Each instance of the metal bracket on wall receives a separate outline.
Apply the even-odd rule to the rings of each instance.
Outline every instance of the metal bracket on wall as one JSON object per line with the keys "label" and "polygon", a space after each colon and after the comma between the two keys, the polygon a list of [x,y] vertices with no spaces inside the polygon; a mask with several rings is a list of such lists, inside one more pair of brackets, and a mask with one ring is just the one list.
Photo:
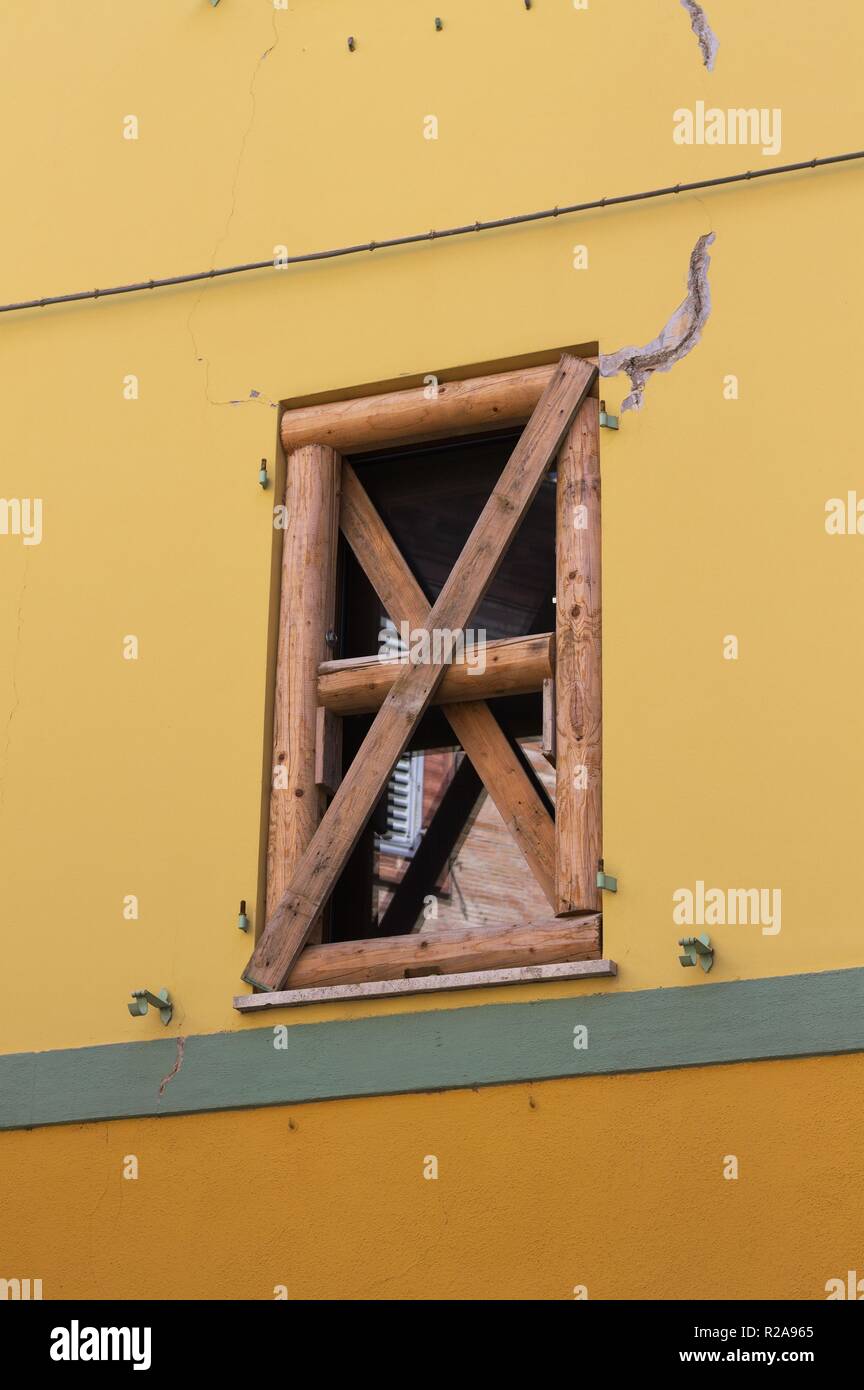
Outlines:
{"label": "metal bracket on wall", "polygon": [[679,956],[679,962],[684,967],[692,967],[699,963],[706,973],[711,970],[714,960],[714,949],[711,945],[710,938],[706,933],[698,937],[681,938],[677,944],[683,947],[685,953]]}
{"label": "metal bracket on wall", "polygon": [[600,427],[615,430],[619,430],[619,418],[606,412],[605,401],[600,400],[599,423]]}
{"label": "metal bracket on wall", "polygon": [[248,932],[250,928],[250,922],[246,910],[246,900],[241,900],[237,924],[238,928],[244,932]]}
{"label": "metal bracket on wall", "polygon": [[146,989],[131,991],[134,1002],[127,1005],[129,1012],[132,1016],[145,1016],[148,1011],[148,1005],[158,1009],[163,1026],[169,1024],[173,1014],[173,1004],[167,989],[161,989],[157,995]]}
{"label": "metal bracket on wall", "polygon": [[618,886],[618,881],[616,877],[606,874],[602,869],[597,871],[596,884],[597,888],[603,890],[610,892],[617,892]]}

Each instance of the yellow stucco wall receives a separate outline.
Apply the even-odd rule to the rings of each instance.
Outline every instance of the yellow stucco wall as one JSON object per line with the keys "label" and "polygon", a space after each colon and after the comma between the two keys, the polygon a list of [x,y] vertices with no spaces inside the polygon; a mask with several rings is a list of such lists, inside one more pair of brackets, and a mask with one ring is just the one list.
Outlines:
{"label": "yellow stucco wall", "polygon": [[[859,356],[861,168],[853,166],[299,269],[6,317],[0,323],[2,495],[43,498],[44,538],[38,547],[0,536],[0,824],[5,886],[0,1049],[14,1051],[149,1037],[160,1025],[129,1018],[123,1003],[131,987],[169,985],[177,999],[176,1032],[242,1027],[230,1005],[249,946],[234,926],[239,898],[257,907],[273,493],[256,486],[258,457],[275,458],[276,400],[598,339],[604,351],[652,339],[682,298],[695,237],[712,229],[712,313],[701,344],[670,373],[649,382],[644,410],[604,437],[605,851],[621,892],[607,903],[606,949],[622,968],[613,990],[678,984],[671,892],[695,882],[782,888],[783,932],[718,927],[716,980],[860,964],[862,741],[856,737],[862,672],[860,539],[825,535],[824,502],[861,484],[855,413]],[[854,148],[863,113],[857,61],[864,25],[861,7],[761,6],[726,0],[711,17],[721,45],[716,71],[705,72],[686,14],[675,0],[522,6],[482,0],[455,8],[439,35],[428,16],[393,0],[292,0],[291,7],[178,0],[72,6],[41,0],[0,15],[0,39],[10,55],[0,118],[16,134],[5,155],[2,298],[7,300],[265,257],[281,242],[294,252],[764,165],[758,150],[673,144],[672,110],[699,101],[783,109],[781,162]],[[622,376],[603,385],[612,410],[628,388]],[[123,920],[124,895],[140,897],[140,921]],[[722,659],[725,634],[739,636],[740,660]],[[122,659],[124,635],[139,637],[140,660]],[[589,270],[572,269],[574,244],[589,247]],[[723,399],[726,374],[739,376],[740,400]],[[121,138],[128,114],[139,117],[139,140]],[[439,117],[438,141],[422,138],[426,115]],[[123,399],[128,373],[139,376],[140,399]]]}
{"label": "yellow stucco wall", "polygon": [[[259,457],[275,462],[277,401],[598,340],[603,352],[654,338],[682,298],[695,238],[712,230],[712,313],[698,348],[647,387],[644,410],[603,436],[605,856],[621,890],[606,901],[605,952],[619,963],[617,980],[295,1011],[270,1021],[311,1021],[820,971],[862,964],[862,539],[825,535],[825,501],[864,487],[855,414],[860,374],[862,169],[853,166],[329,263],[0,318],[0,496],[43,498],[43,543],[0,535],[0,1053],[165,1037],[158,1020],[128,1017],[130,988],[169,986],[178,1005],[168,1035],[254,1027],[231,1009],[250,946],[234,925],[241,897],[257,921],[274,494],[256,486]],[[393,0],[292,0],[284,13],[265,0],[91,0],[30,0],[0,13],[4,144],[2,301],[176,273],[438,227],[854,149],[862,130],[861,6],[705,0],[721,49],[708,74],[678,0],[458,4],[435,34],[431,12]],[[824,1297],[824,1282],[861,1262],[859,1055],[37,1130],[0,1135],[2,1276],[43,1278],[46,1296],[271,1297],[277,1283],[299,1298],[567,1297],[582,1283],[593,1297]],[[678,968],[671,894],[697,881],[783,890],[782,932],[718,926],[713,975]],[[782,151],[673,144],[673,110],[696,103],[782,109]],[[250,1236],[248,1193],[276,1222]],[[143,1226],[168,1256],[135,1258]],[[602,385],[613,412],[629,388],[622,376]],[[726,1154],[740,1158],[738,1182],[721,1176]],[[138,1181],[121,1178],[127,1154],[140,1158]],[[140,659],[123,660],[125,635],[138,636]],[[589,269],[573,269],[573,246],[588,247]],[[741,643],[737,662],[722,659],[728,633]],[[427,1154],[439,1157],[439,1180],[422,1178]],[[139,897],[139,921],[122,916],[127,894]],[[739,377],[740,399],[723,399],[727,375]],[[126,116],[139,117],[139,139],[122,138]],[[128,374],[139,377],[139,400],[123,399]],[[435,114],[440,138],[423,139],[424,118]]]}
{"label": "yellow stucco wall", "polygon": [[[4,1135],[0,1151],[0,1241],[4,1277],[42,1278],[44,1298],[272,1298],[279,1284],[291,1299],[572,1299],[579,1284],[591,1299],[825,1299],[825,1282],[861,1268],[864,1202],[848,1175],[864,1163],[864,1124],[857,1099],[864,1083],[864,1059],[858,1055],[499,1087],[472,1092],[369,1099],[255,1111],[46,1129]],[[424,1178],[430,1155],[438,1159],[438,1180]],[[122,1177],[132,1155],[138,1160],[138,1178]],[[738,1179],[724,1178],[733,1155],[738,1161]]]}

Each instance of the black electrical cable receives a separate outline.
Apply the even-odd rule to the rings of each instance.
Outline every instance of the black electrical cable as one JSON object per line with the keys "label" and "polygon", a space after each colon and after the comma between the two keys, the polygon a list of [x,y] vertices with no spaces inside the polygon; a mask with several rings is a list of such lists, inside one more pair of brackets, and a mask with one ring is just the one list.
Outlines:
{"label": "black electrical cable", "polygon": [[0,305],[0,313],[4,313],[132,293],[238,274],[334,258],[501,228],[630,203],[862,159],[863,150],[741,173],[668,186],[636,193],[603,198],[591,201],[437,230],[280,258],[275,262],[271,259],[163,278]]}

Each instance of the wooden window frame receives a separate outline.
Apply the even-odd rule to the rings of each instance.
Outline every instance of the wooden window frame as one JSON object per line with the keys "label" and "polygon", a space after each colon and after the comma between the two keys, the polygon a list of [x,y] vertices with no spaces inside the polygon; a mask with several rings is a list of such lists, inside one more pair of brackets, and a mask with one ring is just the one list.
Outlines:
{"label": "wooden window frame", "polygon": [[[271,792],[267,868],[267,933],[284,932],[287,915],[299,917],[287,972],[263,959],[261,938],[243,976],[261,992],[235,999],[235,1007],[247,1011],[332,998],[401,994],[548,978],[615,974],[615,966],[601,955],[602,771],[599,424],[596,359],[583,352],[538,365],[457,375],[435,387],[414,386],[285,408],[280,423],[286,485],[273,743],[275,766],[285,765],[287,786]],[[552,644],[548,635],[506,640],[481,689],[454,665],[438,675],[428,703],[440,704],[518,843],[559,921],[480,930],[447,930],[316,945],[311,892],[297,891],[297,872],[340,784],[342,714],[380,708],[404,670],[376,660],[332,662],[327,637],[334,625],[336,558],[340,529],[393,619],[409,616],[412,627],[424,626],[432,610],[344,456],[532,424],[534,441],[545,433],[545,448],[576,396],[579,403],[559,431],[550,458],[557,466],[556,525],[556,630]],[[512,752],[483,700],[517,690],[543,690],[545,749],[556,770],[556,815],[551,829],[539,821],[526,781],[513,790]],[[520,513],[503,543],[505,550],[534,493],[524,492]]]}

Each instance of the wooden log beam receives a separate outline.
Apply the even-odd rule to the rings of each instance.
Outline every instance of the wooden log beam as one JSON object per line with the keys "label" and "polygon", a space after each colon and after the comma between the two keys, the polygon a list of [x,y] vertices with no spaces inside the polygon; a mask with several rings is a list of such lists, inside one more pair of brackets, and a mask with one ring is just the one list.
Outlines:
{"label": "wooden log beam", "polygon": [[[395,765],[445,674],[445,662],[432,660],[428,665],[405,666],[374,719],[359,752],[295,870],[291,883],[269,920],[243,975],[247,982],[262,989],[279,989],[289,974],[327,900]],[[490,583],[598,372],[582,360],[564,355],[471,532],[424,625],[429,632],[465,629]]]}
{"label": "wooden log beam", "polygon": [[317,669],[328,653],[325,636],[334,623],[336,558],[337,552],[341,458],[327,446],[307,445],[293,452],[287,460],[285,498],[287,525],[283,538],[278,649],[274,713],[273,752],[267,864],[267,917],[274,911],[317,828],[325,808],[325,793],[318,785],[316,763]]}
{"label": "wooden log beam", "polygon": [[[555,850],[554,827],[537,784],[503,732],[488,705],[481,701],[443,705],[442,709],[464,751],[470,759],[548,901],[555,907]],[[407,621],[412,628],[422,628],[429,619],[429,604],[352,468],[346,464],[343,469],[341,525],[344,535],[394,622]]]}
{"label": "wooden log beam", "polygon": [[334,796],[342,779],[342,762],[343,740],[342,720],[330,710],[319,706],[316,713],[315,782],[329,796]]}
{"label": "wooden log beam", "polygon": [[554,678],[544,679],[542,694],[542,736],[541,751],[551,767],[555,768],[556,740],[556,706],[555,683]]}
{"label": "wooden log beam", "polygon": [[554,903],[555,875],[555,847],[554,824],[529,764],[513,747],[488,705],[475,703],[445,706],[445,712],[462,747],[468,754],[504,822],[548,902]]}
{"label": "wooden log beam", "polygon": [[600,957],[600,933],[598,917],[587,917],[575,922],[550,922],[509,926],[477,932],[467,931],[430,932],[309,946],[299,956],[284,986],[289,989],[414,977],[426,973],[441,973],[596,959]]}
{"label": "wooden log beam", "polygon": [[599,909],[602,900],[595,880],[602,856],[602,780],[601,585],[600,481],[597,401],[586,399],[559,453],[557,474],[556,533],[556,914]]}
{"label": "wooden log beam", "polygon": [[529,418],[556,370],[555,366],[540,366],[440,384],[433,396],[425,386],[287,410],[283,415],[281,425],[283,449],[289,451],[308,441],[323,442],[344,452],[356,453],[408,442],[420,442],[478,432],[486,428],[506,428],[521,425]]}
{"label": "wooden log beam", "polygon": [[392,937],[411,932],[423,908],[425,897],[432,892],[470,828],[484,795],[483,783],[467,755],[455,771],[413,856],[407,865],[401,879],[394,887],[393,894],[380,921],[377,936]]}
{"label": "wooden log beam", "polygon": [[[464,656],[450,665],[432,700],[432,704],[447,704],[541,691],[545,681],[551,677],[554,657],[554,635],[549,633],[493,641],[477,647],[466,647]],[[380,707],[407,662],[383,661],[376,655],[357,659],[324,662],[319,666],[317,696],[319,705],[340,716],[372,712]]]}

